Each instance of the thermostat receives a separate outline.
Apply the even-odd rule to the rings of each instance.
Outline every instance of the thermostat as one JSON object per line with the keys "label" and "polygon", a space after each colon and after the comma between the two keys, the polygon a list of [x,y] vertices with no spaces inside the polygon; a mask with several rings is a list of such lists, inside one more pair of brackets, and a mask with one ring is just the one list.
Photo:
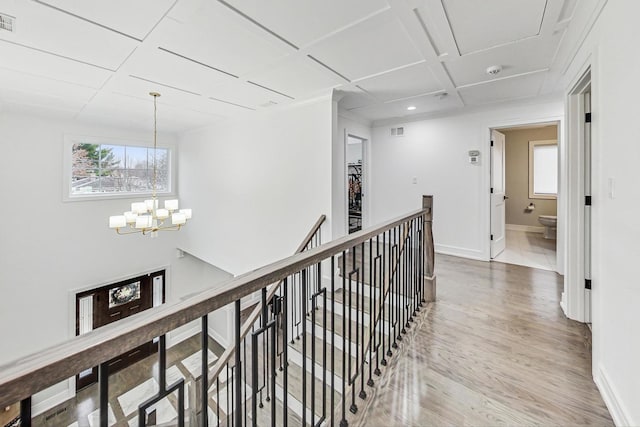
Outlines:
{"label": "thermostat", "polygon": [[473,164],[477,164],[479,163],[480,151],[476,150],[470,150],[469,152],[468,150],[469,162],[469,163]]}

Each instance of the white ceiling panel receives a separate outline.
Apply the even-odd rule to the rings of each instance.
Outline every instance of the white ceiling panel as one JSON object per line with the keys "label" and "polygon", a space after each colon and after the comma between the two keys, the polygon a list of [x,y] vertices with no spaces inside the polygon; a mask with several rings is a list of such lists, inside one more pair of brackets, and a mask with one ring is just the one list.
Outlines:
{"label": "white ceiling panel", "polygon": [[16,71],[0,68],[0,88],[32,94],[36,97],[41,96],[44,98],[55,98],[71,105],[79,105],[80,107],[90,100],[96,93],[97,90],[65,82],[53,80]]}
{"label": "white ceiling panel", "polygon": [[297,98],[306,95],[317,93],[324,90],[328,90],[345,82],[344,80],[330,71],[325,69],[307,57],[303,56],[294,56],[279,62],[277,66],[250,77],[252,81]]}
{"label": "white ceiling panel", "polygon": [[371,14],[389,8],[386,0],[334,0],[312,1],[288,0],[227,0],[228,3],[238,10],[298,47],[304,46],[326,35],[342,28]]}
{"label": "white ceiling panel", "polygon": [[68,116],[74,116],[84,107],[85,101],[76,97],[70,98],[65,98],[58,95],[60,94],[52,94],[34,93],[24,89],[25,88],[17,89],[4,87],[0,87],[0,103],[6,105],[6,110],[28,112],[32,109],[39,111],[59,111]]}
{"label": "white ceiling panel", "polygon": [[525,1],[503,0],[441,0],[457,45],[461,55],[534,36],[539,33],[542,22],[547,0],[529,0]]}
{"label": "white ceiling panel", "polygon": [[183,20],[169,19],[163,20],[153,33],[153,41],[156,45],[220,70],[236,75],[241,75],[278,60],[293,52],[293,49],[269,35],[261,31],[232,11],[215,1],[211,0],[206,2],[197,2],[198,6],[193,13],[185,13],[180,15]]}
{"label": "white ceiling panel", "polygon": [[236,78],[189,60],[165,51],[151,47],[137,50],[122,69],[127,74],[132,75],[199,94],[205,94],[217,85],[229,83]]}
{"label": "white ceiling panel", "polygon": [[81,17],[141,40],[149,33],[165,14],[176,0],[111,0],[107,1],[101,0],[35,0]]}
{"label": "white ceiling panel", "polygon": [[274,103],[278,104],[292,100],[285,96],[244,81],[237,81],[233,83],[224,85],[218,87],[212,92],[211,97],[224,101],[256,109],[260,108],[266,105]]}
{"label": "white ceiling panel", "polygon": [[497,48],[453,59],[444,64],[456,86],[460,86],[483,81],[490,80],[491,76],[486,73],[487,67],[494,65],[502,65],[502,70],[498,76],[505,77],[546,68],[550,66],[563,32],[559,32],[545,39],[531,38],[518,43],[505,45]]}
{"label": "white ceiling panel", "polygon": [[209,114],[217,116],[224,115],[225,112],[237,112],[239,107],[216,105],[219,103],[214,103],[205,96],[198,95],[170,87],[161,85],[155,82],[129,76],[123,75],[114,78],[106,85],[107,93],[121,95],[129,99],[133,104],[135,101],[152,102],[152,98],[148,93],[153,91],[158,92],[162,95],[158,100],[158,104],[204,114]]}
{"label": "white ceiling panel", "polygon": [[385,12],[346,30],[338,33],[322,41],[310,48],[310,54],[330,67],[348,78],[353,80],[376,74],[420,61],[423,59],[408,36],[404,28],[391,12]]}
{"label": "white ceiling panel", "polygon": [[10,43],[0,41],[0,57],[5,59],[0,66],[4,68],[39,76],[55,80],[63,81],[94,88],[100,88],[104,83],[113,73],[104,69],[61,58],[57,56],[31,49],[26,48]]}
{"label": "white ceiling panel", "polygon": [[[461,102],[455,97],[451,96],[424,95],[410,99],[380,104],[349,110],[359,115],[370,120],[378,120],[395,117],[410,117],[415,115],[451,110],[462,106]],[[416,110],[406,110],[410,106],[414,106]]]}
{"label": "white ceiling panel", "polygon": [[439,83],[426,63],[421,63],[356,82],[358,85],[377,98],[384,101],[402,98],[442,90],[443,86]]}
{"label": "white ceiling panel", "polygon": [[468,87],[460,88],[458,90],[466,105],[477,105],[536,96],[539,91],[545,77],[546,73],[541,72],[531,74],[503,79]]}
{"label": "white ceiling panel", "polygon": [[370,95],[357,87],[353,87],[341,88],[337,93],[343,96],[339,102],[339,107],[349,110],[374,104],[379,101]]}
{"label": "white ceiling panel", "polygon": [[[153,102],[151,96],[147,99],[119,94],[102,92],[77,116],[81,119],[107,124],[120,123],[126,123],[127,127],[151,131],[153,127]],[[203,126],[222,118],[219,116],[174,106],[158,101],[158,131],[160,140],[162,132],[178,132],[185,129]]]}
{"label": "white ceiling panel", "polygon": [[5,31],[0,32],[0,38],[12,42],[35,49],[52,53],[60,56],[106,68],[110,70],[115,70],[139,44],[139,42],[43,5],[30,1],[23,1],[0,0],[0,10],[16,17],[16,30],[13,34]]}

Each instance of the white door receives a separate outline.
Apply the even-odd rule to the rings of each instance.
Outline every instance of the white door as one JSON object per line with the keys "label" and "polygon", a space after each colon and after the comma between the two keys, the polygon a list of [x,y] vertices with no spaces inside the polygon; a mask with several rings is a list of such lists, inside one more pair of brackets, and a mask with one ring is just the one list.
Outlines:
{"label": "white door", "polygon": [[492,259],[498,256],[505,248],[506,241],[505,234],[505,135],[492,129],[491,134],[491,214],[491,246],[490,250]]}
{"label": "white door", "polygon": [[591,164],[591,120],[590,116],[591,110],[590,106],[591,102],[590,92],[584,93],[584,108],[585,112],[584,123],[584,157],[585,161],[584,166],[584,190],[585,196],[584,219],[584,254],[585,276],[585,323],[591,323],[591,239]]}

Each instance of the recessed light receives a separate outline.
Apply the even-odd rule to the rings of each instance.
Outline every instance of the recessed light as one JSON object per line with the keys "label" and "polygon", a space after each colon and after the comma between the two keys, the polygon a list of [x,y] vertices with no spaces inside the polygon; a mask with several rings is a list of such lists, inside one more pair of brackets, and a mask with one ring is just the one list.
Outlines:
{"label": "recessed light", "polygon": [[416,107],[414,106],[410,106],[406,108],[408,109],[407,110],[411,111],[416,110]]}

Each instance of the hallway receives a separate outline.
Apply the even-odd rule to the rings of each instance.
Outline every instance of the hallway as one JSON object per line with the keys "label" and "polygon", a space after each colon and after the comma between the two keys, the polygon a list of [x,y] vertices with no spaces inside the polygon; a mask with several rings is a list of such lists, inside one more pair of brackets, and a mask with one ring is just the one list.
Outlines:
{"label": "hallway", "polygon": [[412,329],[409,339],[394,356],[393,369],[386,371],[376,385],[376,398],[369,399],[350,421],[350,425],[370,426],[409,425],[419,426],[434,425],[614,425],[591,376],[590,332],[585,325],[566,319],[559,306],[562,283],[561,277],[553,272],[500,263],[488,263],[438,255],[436,262],[438,281],[437,301],[417,322],[419,327]]}

